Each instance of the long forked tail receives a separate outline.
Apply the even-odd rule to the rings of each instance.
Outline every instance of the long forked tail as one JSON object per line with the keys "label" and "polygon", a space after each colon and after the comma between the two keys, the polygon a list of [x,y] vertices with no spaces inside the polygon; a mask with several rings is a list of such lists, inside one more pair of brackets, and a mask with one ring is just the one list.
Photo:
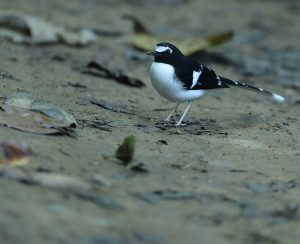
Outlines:
{"label": "long forked tail", "polygon": [[271,98],[278,102],[284,102],[285,100],[285,98],[284,97],[277,94],[251,85],[236,81],[233,81],[224,77],[219,77],[221,81],[225,83],[230,86],[235,86],[241,88],[245,88],[251,90],[255,92],[261,93],[273,97]]}

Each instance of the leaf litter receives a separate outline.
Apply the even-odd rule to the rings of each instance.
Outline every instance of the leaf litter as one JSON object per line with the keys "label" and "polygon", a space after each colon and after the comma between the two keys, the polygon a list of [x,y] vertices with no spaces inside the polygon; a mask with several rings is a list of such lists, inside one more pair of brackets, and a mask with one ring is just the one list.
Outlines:
{"label": "leaf litter", "polygon": [[0,107],[0,125],[5,126],[23,131],[39,134],[66,134],[72,136],[72,134],[77,125],[76,119],[70,114],[65,111],[38,98],[28,93],[17,93],[7,96],[6,97],[4,103]]}
{"label": "leaf litter", "polygon": [[16,141],[12,140],[8,140],[0,143],[0,145],[2,148],[4,155],[4,157],[0,157],[0,165],[21,166],[22,166],[28,163],[31,158],[35,155],[33,151],[30,146],[23,142]]}
{"label": "leaf litter", "polygon": [[86,74],[102,77],[115,80],[116,81],[121,84],[126,85],[132,87],[141,88],[145,86],[146,86],[144,82],[139,79],[130,77],[126,75],[121,72],[111,70],[103,64],[98,61],[94,60],[92,60],[85,66],[87,67],[79,68],[79,72]]}
{"label": "leaf litter", "polygon": [[137,18],[131,15],[124,15],[124,18],[132,21],[133,25],[133,33],[132,44],[135,48],[147,51],[152,51],[156,44],[160,42],[168,42],[173,44],[179,48],[185,55],[192,55],[207,48],[225,43],[233,39],[233,32],[229,31],[216,34],[211,36],[203,37],[185,38],[184,40],[180,40],[173,38],[166,37],[160,36],[153,34],[149,31],[147,29]]}
{"label": "leaf litter", "polygon": [[63,43],[67,45],[74,46],[84,46],[92,43],[96,41],[97,37],[95,33],[91,30],[87,29],[74,30],[61,26],[52,24],[41,19],[35,16],[25,14],[21,12],[13,11],[0,11],[0,38],[8,39],[15,43],[36,44],[48,44]]}

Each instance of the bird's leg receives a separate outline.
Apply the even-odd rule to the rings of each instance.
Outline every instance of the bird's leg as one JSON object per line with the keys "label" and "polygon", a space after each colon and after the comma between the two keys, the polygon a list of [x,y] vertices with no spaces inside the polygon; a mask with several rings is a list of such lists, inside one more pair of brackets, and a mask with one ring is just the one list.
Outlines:
{"label": "bird's leg", "polygon": [[171,118],[174,113],[174,111],[175,113],[180,103],[177,103],[175,107],[173,108],[171,112],[165,120],[167,122],[169,122]]}
{"label": "bird's leg", "polygon": [[192,101],[189,101],[188,104],[185,109],[180,119],[176,124],[177,127],[180,126],[183,120],[191,106],[192,105]]}

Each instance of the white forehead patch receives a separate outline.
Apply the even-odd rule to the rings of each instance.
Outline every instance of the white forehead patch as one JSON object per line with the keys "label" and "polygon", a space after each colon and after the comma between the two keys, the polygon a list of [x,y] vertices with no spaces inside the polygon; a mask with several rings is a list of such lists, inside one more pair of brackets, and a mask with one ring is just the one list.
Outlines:
{"label": "white forehead patch", "polygon": [[167,50],[171,51],[169,52],[172,53],[172,49],[168,48],[170,47],[162,46],[156,46],[155,51],[158,52],[162,53],[166,51]]}

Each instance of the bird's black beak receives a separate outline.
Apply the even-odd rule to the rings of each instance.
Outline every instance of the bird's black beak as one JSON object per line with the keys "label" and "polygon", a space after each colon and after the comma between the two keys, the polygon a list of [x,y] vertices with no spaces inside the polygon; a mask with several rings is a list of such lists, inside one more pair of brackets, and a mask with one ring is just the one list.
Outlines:
{"label": "bird's black beak", "polygon": [[156,56],[157,52],[155,51],[151,52],[148,52],[147,55],[149,55]]}

